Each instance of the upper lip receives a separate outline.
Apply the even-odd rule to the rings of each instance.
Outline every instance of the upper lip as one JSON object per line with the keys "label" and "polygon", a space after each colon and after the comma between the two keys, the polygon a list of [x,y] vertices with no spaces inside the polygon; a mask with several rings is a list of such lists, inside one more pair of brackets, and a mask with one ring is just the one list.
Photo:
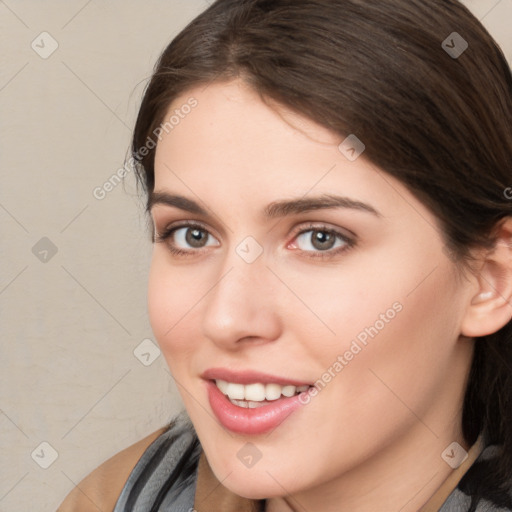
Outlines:
{"label": "upper lip", "polygon": [[301,381],[280,376],[273,375],[263,372],[252,370],[232,370],[225,368],[209,368],[201,374],[201,377],[206,380],[223,380],[228,382],[241,384],[264,383],[262,384],[273,383],[278,384],[282,386],[291,385],[298,387],[300,386],[311,385],[309,382]]}

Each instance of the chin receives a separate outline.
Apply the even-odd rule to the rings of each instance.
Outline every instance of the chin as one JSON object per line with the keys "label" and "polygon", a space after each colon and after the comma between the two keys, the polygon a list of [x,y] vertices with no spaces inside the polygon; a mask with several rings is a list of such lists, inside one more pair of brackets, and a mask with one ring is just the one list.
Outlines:
{"label": "chin", "polygon": [[268,474],[264,477],[252,476],[249,471],[244,479],[236,476],[231,476],[222,482],[225,487],[237,495],[249,499],[258,500],[277,497],[283,495],[283,486],[278,485]]}
{"label": "chin", "polygon": [[281,471],[277,471],[275,467],[267,466],[261,461],[251,468],[246,468],[238,464],[232,465],[228,468],[223,467],[221,471],[217,471],[214,464],[210,463],[211,467],[217,478],[224,486],[232,492],[242,497],[249,499],[260,499],[273,498],[297,491],[297,480],[286,478],[286,474]]}

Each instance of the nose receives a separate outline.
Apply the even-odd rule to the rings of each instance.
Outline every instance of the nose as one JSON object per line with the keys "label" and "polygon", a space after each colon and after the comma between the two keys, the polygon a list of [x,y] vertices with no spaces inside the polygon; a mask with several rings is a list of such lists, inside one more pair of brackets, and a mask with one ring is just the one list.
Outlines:
{"label": "nose", "polygon": [[255,262],[247,263],[235,254],[233,258],[226,259],[223,271],[216,283],[205,298],[202,315],[202,327],[204,336],[223,349],[238,350],[248,342],[255,343],[262,343],[274,341],[279,338],[281,331],[281,321],[277,304],[277,289],[274,277],[266,266],[262,257]]}

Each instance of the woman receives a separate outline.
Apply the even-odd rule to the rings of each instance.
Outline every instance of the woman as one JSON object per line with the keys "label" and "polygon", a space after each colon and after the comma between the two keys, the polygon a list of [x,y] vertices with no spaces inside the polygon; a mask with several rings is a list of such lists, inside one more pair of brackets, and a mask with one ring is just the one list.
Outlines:
{"label": "woman", "polygon": [[512,207],[507,190],[512,181],[512,77],[502,52],[479,22],[457,0],[218,0],[184,29],[164,51],[146,91],[135,128],[132,149],[152,225],[154,249],[149,282],[149,310],[152,328],[183,397],[187,415],[111,459],[85,480],[59,510],[89,510],[91,501],[102,510],[237,511],[455,511],[512,510],[511,476],[512,472]]}

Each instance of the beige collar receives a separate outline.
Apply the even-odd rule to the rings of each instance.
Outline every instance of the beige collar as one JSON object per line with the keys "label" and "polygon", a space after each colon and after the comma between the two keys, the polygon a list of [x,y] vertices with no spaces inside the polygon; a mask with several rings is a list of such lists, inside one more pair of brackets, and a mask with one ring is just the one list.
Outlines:
{"label": "beige collar", "polygon": [[462,464],[452,472],[434,494],[418,512],[438,512],[442,505],[457,486],[459,482],[467,471],[482,452],[484,448],[484,442],[481,434],[468,452],[468,456]]}
{"label": "beige collar", "polygon": [[[195,512],[265,512],[265,500],[253,500],[241,497],[230,491],[219,482],[212,471],[203,451],[199,460],[194,506]],[[483,450],[484,444],[481,435],[469,451],[467,459],[456,469],[452,472],[426,504],[418,512],[438,512],[443,503],[453,491],[466,472]]]}

